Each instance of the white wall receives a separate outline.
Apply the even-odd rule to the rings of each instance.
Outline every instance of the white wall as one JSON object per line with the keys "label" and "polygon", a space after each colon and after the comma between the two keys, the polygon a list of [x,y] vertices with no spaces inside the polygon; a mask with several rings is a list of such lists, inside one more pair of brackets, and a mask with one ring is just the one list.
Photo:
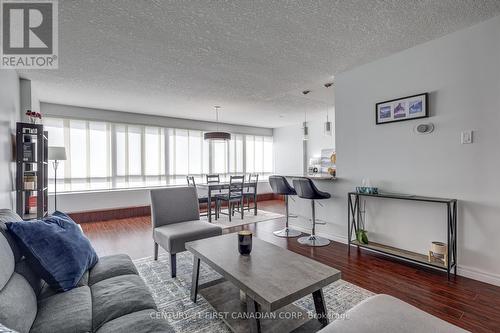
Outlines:
{"label": "white wall", "polygon": [[[127,190],[103,191],[64,193],[57,194],[57,209],[65,212],[70,213],[121,208],[146,206],[150,204],[149,191],[148,189],[125,189]],[[49,194],[49,210],[51,213],[54,209],[54,194]]]}
{"label": "white wall", "polygon": [[218,124],[214,122],[200,121],[188,119],[133,113],[91,108],[57,104],[43,102],[39,102],[41,111],[44,116],[64,117],[106,121],[118,123],[125,123],[137,125],[142,125],[159,126],[175,128],[199,130],[220,130],[243,134],[272,136],[272,129],[268,128],[227,124],[224,123]]}
{"label": "white wall", "polygon": [[[353,190],[364,177],[369,177],[373,184],[385,191],[459,198],[458,243],[459,274],[494,284],[500,285],[500,242],[495,241],[500,233],[500,155],[498,148],[500,139],[500,16],[480,24],[359,67],[336,76],[336,141],[338,182],[327,185],[336,197],[321,215],[328,220],[328,224],[319,228],[321,233],[336,239],[347,239],[347,192]],[[433,240],[446,240],[446,217],[443,207],[432,204],[388,201],[377,199],[367,201],[367,227],[371,239],[425,253]],[[374,107],[376,102],[430,91],[430,119],[380,125],[375,125]],[[413,130],[414,125],[427,121],[433,122],[436,126],[435,132],[428,135],[416,135]],[[474,129],[474,144],[460,145],[460,131]],[[286,147],[290,152],[299,147],[290,140],[293,147]],[[283,137],[275,135],[275,140],[280,141]],[[280,129],[277,133],[284,133],[286,129]]]}
{"label": "white wall", "polygon": [[[321,157],[321,149],[335,149],[335,135],[329,136],[324,135],[324,124],[326,121],[326,115],[322,115],[315,117],[315,119],[308,122],[309,130],[309,138],[307,141],[307,146],[308,158],[313,157]],[[331,112],[330,113],[331,118]]]}
{"label": "white wall", "polygon": [[[274,128],[275,173],[283,175],[303,175],[303,148],[302,123],[297,125],[278,128]],[[347,238],[344,231],[346,229],[342,209],[338,209],[339,202],[343,202],[347,194],[338,190],[340,179],[334,181],[328,180],[315,180],[315,184],[320,190],[328,192],[332,195],[331,199],[322,200],[316,204],[316,217],[319,222],[323,221],[328,223],[325,225],[316,225],[317,233],[330,239],[345,242]],[[309,130],[309,140],[306,141],[306,152],[307,150],[306,162],[312,157],[320,157],[322,149],[335,149],[335,136],[325,136],[323,130],[326,119],[326,115],[319,114],[309,118],[308,124]],[[289,220],[293,228],[306,232],[310,232],[311,226],[311,208],[310,201],[291,196],[289,204],[290,206],[290,214],[298,216]],[[329,118],[332,119],[332,111]],[[294,179],[288,178],[290,182]]]}
{"label": "white wall", "polygon": [[[275,172],[285,175],[299,175],[303,174],[303,159],[304,153],[302,124],[296,124],[298,125],[276,128],[273,131],[274,142],[273,143]],[[310,157],[320,157],[322,149],[335,149],[335,136],[324,136],[323,127],[326,120],[326,113],[325,116],[315,116],[314,119],[308,121],[309,133],[309,140],[306,141],[306,153],[307,151],[306,163]],[[331,111],[329,117],[333,117]]]}
{"label": "white wall", "polygon": [[[500,233],[500,155],[498,151],[500,139],[500,16],[482,23],[336,76],[336,104],[338,171],[341,178],[347,181],[345,191],[354,187],[365,176],[384,190],[435,196],[459,198],[458,245],[459,273],[500,285],[500,243],[494,240]],[[369,212],[368,222],[374,232],[371,239],[378,239],[424,253],[428,249],[430,240],[446,240],[445,213],[437,205],[372,201],[367,203]],[[422,92],[430,92],[431,119],[380,125],[374,125],[374,106],[376,102]],[[429,135],[418,135],[413,132],[414,125],[431,120],[436,126],[435,132]],[[465,145],[460,144],[460,131],[474,129],[474,144]]]}
{"label": "white wall", "polygon": [[[146,206],[150,205],[150,189],[131,189],[107,191],[80,192],[72,193],[66,193],[58,194],[57,199],[57,209],[69,213],[74,212],[81,212],[97,210],[104,210],[108,209],[132,207]],[[259,182],[258,187],[258,193],[271,193],[270,185],[266,182]],[[52,193],[49,196],[49,211],[54,210],[54,197]],[[206,194],[203,189],[199,189],[199,195]]]}
{"label": "white wall", "polygon": [[303,160],[302,131],[302,125],[298,125],[294,126],[290,126],[273,129],[273,142],[274,162],[274,166],[276,173],[287,174],[293,175],[302,173]]}
{"label": "white wall", "polygon": [[15,133],[15,124],[19,119],[20,108],[19,79],[17,73],[13,70],[8,70],[2,69],[0,72],[0,208],[9,208],[13,209],[15,205],[14,203],[15,195],[13,191],[15,183],[15,163],[13,163],[13,136]]}

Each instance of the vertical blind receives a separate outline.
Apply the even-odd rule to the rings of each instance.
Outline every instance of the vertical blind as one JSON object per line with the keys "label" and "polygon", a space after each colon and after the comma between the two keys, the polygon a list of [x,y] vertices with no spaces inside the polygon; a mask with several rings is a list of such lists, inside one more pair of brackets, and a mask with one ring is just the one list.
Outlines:
{"label": "vertical blind", "polygon": [[[66,146],[68,160],[60,162],[57,175],[58,181],[58,191],[77,191],[156,186],[170,184],[184,184],[186,175],[193,175],[200,182],[207,173],[217,173],[223,175],[249,173],[258,173],[265,176],[273,171],[273,137],[236,134],[232,134],[232,140],[225,142],[216,141],[208,142],[203,139],[203,131],[113,123],[98,121],[47,117],[43,122],[49,134],[49,146]],[[53,192],[54,171],[49,167],[49,176]]]}
{"label": "vertical blind", "polygon": [[194,130],[174,129],[167,129],[168,135],[168,172],[170,183],[185,183],[185,175],[193,175],[199,179],[201,176],[210,172],[209,143],[203,140],[203,132]]}

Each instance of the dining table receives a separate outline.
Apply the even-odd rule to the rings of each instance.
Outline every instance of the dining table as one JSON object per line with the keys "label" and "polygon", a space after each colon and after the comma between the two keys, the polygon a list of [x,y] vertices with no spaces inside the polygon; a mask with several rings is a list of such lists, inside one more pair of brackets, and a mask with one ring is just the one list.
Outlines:
{"label": "dining table", "polygon": [[[223,192],[221,191],[229,189],[230,183],[229,181],[222,181],[224,182],[219,182],[199,183],[195,185],[199,188],[206,189],[208,194],[208,199],[207,210],[208,222],[212,223],[212,199],[214,191]],[[250,189],[253,189],[254,215],[257,215],[257,182],[249,182],[244,184],[244,191],[250,191]],[[251,192],[245,192],[248,193],[253,193]],[[241,208],[244,209],[244,207]]]}

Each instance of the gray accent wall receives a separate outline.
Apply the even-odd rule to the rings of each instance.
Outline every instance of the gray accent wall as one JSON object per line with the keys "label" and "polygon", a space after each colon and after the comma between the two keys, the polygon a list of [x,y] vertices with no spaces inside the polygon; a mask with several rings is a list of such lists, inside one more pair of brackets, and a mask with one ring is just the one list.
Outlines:
{"label": "gray accent wall", "polygon": [[15,131],[15,123],[20,119],[20,87],[18,75],[14,70],[1,69],[0,72],[0,208],[13,208],[15,196],[14,192],[15,180],[15,164],[13,161],[13,142]]}

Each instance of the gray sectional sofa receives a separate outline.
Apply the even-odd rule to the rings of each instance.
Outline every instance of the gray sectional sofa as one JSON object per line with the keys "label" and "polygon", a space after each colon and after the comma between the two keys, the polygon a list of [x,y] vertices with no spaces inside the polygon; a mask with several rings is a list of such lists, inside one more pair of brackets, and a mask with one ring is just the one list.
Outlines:
{"label": "gray sectional sofa", "polygon": [[467,333],[467,331],[442,320],[394,297],[383,294],[378,294],[367,299],[361,302],[351,309],[346,312],[344,318],[337,319],[317,333],[357,333],[361,332],[384,333],[394,332],[401,333]]}
{"label": "gray sectional sofa", "polygon": [[21,221],[20,217],[8,210],[0,210],[0,324],[18,332],[45,333],[70,332],[74,333],[87,332],[109,333],[116,332],[174,332],[165,320],[155,317],[157,309],[149,290],[139,275],[135,266],[127,255],[117,255],[102,257],[92,269],[84,274],[77,287],[67,292],[55,292],[42,280],[35,276],[14,241],[6,231],[5,222]]}

